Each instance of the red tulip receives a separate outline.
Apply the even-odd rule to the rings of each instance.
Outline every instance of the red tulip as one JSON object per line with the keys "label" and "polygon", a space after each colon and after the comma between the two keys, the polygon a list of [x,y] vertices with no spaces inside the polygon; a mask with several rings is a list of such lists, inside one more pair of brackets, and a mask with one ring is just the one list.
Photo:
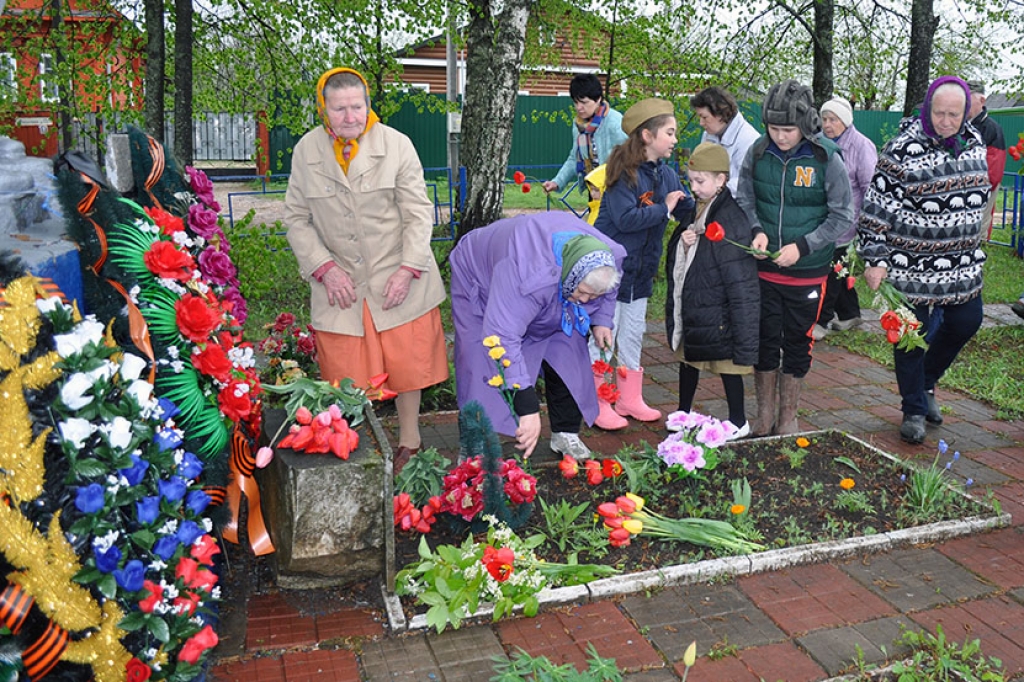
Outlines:
{"label": "red tulip", "polygon": [[887,330],[886,335],[887,341],[892,344],[898,343],[901,339],[902,335],[899,330]]}
{"label": "red tulip", "polygon": [[631,534],[625,528],[617,528],[609,531],[609,538],[610,544],[614,547],[624,547],[629,545],[630,543]]}
{"label": "red tulip", "polygon": [[522,185],[522,192],[525,193],[529,193],[531,190],[531,184],[529,183],[525,183],[525,181]]}
{"label": "red tulip", "polygon": [[559,464],[559,468],[564,478],[571,479],[578,475],[579,467],[577,461],[569,455],[564,455],[563,458]]}
{"label": "red tulip", "polygon": [[524,183],[526,179],[526,177],[524,173],[520,171],[515,171],[513,175],[513,179],[515,183],[520,185]]}
{"label": "red tulip", "polygon": [[310,410],[304,406],[300,406],[296,411],[295,418],[298,423],[302,425],[307,425],[312,422],[313,416]]}
{"label": "red tulip", "polygon": [[899,316],[896,312],[891,310],[884,312],[880,319],[880,323],[883,330],[890,331],[899,331],[902,326],[902,322]]}
{"label": "red tulip", "polygon": [[348,438],[346,432],[332,432],[329,437],[329,443],[330,451],[336,456],[344,460],[348,460],[350,451],[348,445]]}
{"label": "red tulip", "polygon": [[515,556],[513,550],[506,548],[496,549],[491,546],[487,546],[481,561],[494,579],[500,582],[507,580],[511,575],[514,569],[514,564]]}
{"label": "red tulip", "polygon": [[706,225],[704,236],[709,240],[713,242],[718,242],[725,238],[725,232],[723,227],[716,221]]}
{"label": "red tulip", "polygon": [[846,285],[848,290],[854,288],[856,280],[856,277],[852,276],[848,276],[846,279]]}
{"label": "red tulip", "polygon": [[596,508],[599,515],[605,518],[615,518],[619,516],[621,512],[620,508],[615,502],[606,502],[601,504]]}
{"label": "red tulip", "polygon": [[623,468],[620,463],[613,459],[604,459],[602,462],[602,473],[604,477],[612,478],[620,476],[623,472]]}
{"label": "red tulip", "polygon": [[615,503],[618,509],[627,514],[629,514],[636,511],[636,503],[631,499],[625,496],[620,496],[616,498]]}

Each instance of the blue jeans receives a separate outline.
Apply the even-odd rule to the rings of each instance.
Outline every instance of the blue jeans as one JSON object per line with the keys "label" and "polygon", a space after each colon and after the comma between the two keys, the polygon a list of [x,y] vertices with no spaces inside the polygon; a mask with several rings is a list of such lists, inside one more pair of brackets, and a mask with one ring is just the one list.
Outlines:
{"label": "blue jeans", "polygon": [[927,411],[926,392],[934,390],[935,385],[955,359],[960,351],[979,329],[983,318],[983,303],[980,295],[964,303],[952,305],[941,305],[931,308],[925,305],[914,306],[914,313],[923,326],[925,337],[931,339],[927,350],[918,348],[908,353],[894,347],[895,372],[902,400],[902,412],[907,415],[925,415]]}

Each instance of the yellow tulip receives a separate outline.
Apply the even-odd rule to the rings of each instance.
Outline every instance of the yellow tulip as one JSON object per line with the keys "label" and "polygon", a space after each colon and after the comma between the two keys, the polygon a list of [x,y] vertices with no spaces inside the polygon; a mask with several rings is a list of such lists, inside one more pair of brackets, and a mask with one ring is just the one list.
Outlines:
{"label": "yellow tulip", "polygon": [[519,390],[521,387],[522,386],[518,383],[514,383],[512,386],[513,389]]}
{"label": "yellow tulip", "polygon": [[645,499],[631,492],[627,492],[625,496],[636,504],[636,511],[641,511],[645,503]]}
{"label": "yellow tulip", "polygon": [[688,668],[692,667],[695,663],[696,657],[696,643],[694,640],[688,647],[685,652],[683,657],[683,661],[684,665]]}
{"label": "yellow tulip", "polygon": [[488,380],[488,384],[493,387],[501,387],[504,383],[504,379],[499,375],[495,375],[490,379]]}
{"label": "yellow tulip", "polygon": [[491,348],[488,354],[491,358],[496,361],[502,358],[506,353],[505,349],[501,345]]}
{"label": "yellow tulip", "polygon": [[491,335],[483,339],[483,345],[489,348],[493,348],[500,345],[500,338],[496,335]]}
{"label": "yellow tulip", "polygon": [[511,366],[511,362],[508,358],[504,358],[501,362],[503,367],[507,368]]}
{"label": "yellow tulip", "polygon": [[622,521],[622,526],[633,535],[637,535],[643,531],[643,523],[639,520],[630,518]]}

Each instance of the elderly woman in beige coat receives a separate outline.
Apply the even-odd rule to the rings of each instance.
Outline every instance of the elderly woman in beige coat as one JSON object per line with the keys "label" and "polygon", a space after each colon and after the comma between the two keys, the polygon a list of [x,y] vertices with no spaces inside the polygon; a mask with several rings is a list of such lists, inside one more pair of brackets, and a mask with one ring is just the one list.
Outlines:
{"label": "elderly woman in beige coat", "polygon": [[306,133],[295,147],[286,201],[287,236],[298,261],[302,276],[311,282],[311,311],[322,378],[329,381],[352,378],[358,386],[366,386],[370,378],[385,371],[389,377],[384,387],[398,393],[399,443],[394,460],[397,471],[421,446],[418,423],[421,389],[448,379],[448,366],[438,305],[445,299],[444,287],[431,250],[432,205],[427,196],[421,163],[409,137],[381,123],[370,107],[366,80],[355,70],[340,68],[326,72],[317,83],[318,110],[324,125]]}

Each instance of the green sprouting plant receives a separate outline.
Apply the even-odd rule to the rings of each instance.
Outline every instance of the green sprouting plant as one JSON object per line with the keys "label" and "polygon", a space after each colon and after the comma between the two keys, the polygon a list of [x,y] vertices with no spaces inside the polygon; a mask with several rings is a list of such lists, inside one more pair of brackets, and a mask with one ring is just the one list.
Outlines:
{"label": "green sprouting plant", "polygon": [[866,493],[862,491],[851,491],[839,492],[835,498],[834,504],[836,508],[845,510],[851,512],[857,512],[865,514],[875,514],[875,509]]}
{"label": "green sprouting plant", "polygon": [[411,503],[418,507],[425,505],[430,498],[441,494],[443,487],[443,478],[448,472],[451,461],[439,453],[436,448],[432,447],[421,451],[412,457],[395,479],[395,486],[396,494],[400,492],[409,493]]}
{"label": "green sprouting plant", "polygon": [[[939,459],[948,452],[948,444],[943,440],[939,440],[938,452],[929,467],[915,467],[906,479],[907,490],[901,512],[914,521],[926,521],[937,516],[949,504],[957,500],[951,484],[951,478],[946,476],[960,456],[960,452],[955,452],[950,460],[944,466],[939,464]],[[968,478],[968,484],[973,482]]]}
{"label": "green sprouting plant", "polygon": [[847,457],[843,456],[833,457],[833,462],[846,466],[850,468],[855,472],[859,474],[862,474],[861,470],[854,461]]}
{"label": "green sprouting plant", "polygon": [[727,636],[723,636],[722,641],[714,643],[710,648],[707,654],[707,659],[714,661],[720,660],[730,656],[736,656],[739,650],[735,644],[729,644]]}
{"label": "green sprouting plant", "polygon": [[787,545],[792,546],[809,543],[812,539],[810,534],[803,526],[802,522],[794,516],[787,516],[783,522],[783,529],[786,535],[785,541]]}
{"label": "green sprouting plant", "polygon": [[557,545],[560,551],[564,553],[567,545],[575,534],[577,519],[590,507],[590,503],[586,502],[574,506],[564,499],[559,500],[557,504],[549,505],[544,498],[539,498],[545,523],[547,539]]}
{"label": "green sprouting plant", "polygon": [[937,625],[935,634],[905,630],[898,642],[911,648],[912,654],[908,659],[895,663],[892,670],[899,682],[930,682],[934,680],[968,679],[983,682],[1002,682],[1005,678],[1001,672],[1002,664],[999,659],[987,657],[981,652],[980,640],[966,641],[962,646],[947,640],[941,625]]}
{"label": "green sprouting plant", "polygon": [[790,468],[795,470],[801,468],[807,455],[808,451],[804,448],[793,448],[786,446],[781,449],[782,454],[788,457]]}
{"label": "green sprouting plant", "polygon": [[824,493],[824,482],[819,481],[806,484],[803,488],[804,496],[810,498],[819,496]]}
{"label": "green sprouting plant", "polygon": [[489,678],[492,682],[621,682],[623,678],[614,659],[606,659],[599,656],[592,642],[588,647],[588,669],[582,672],[578,671],[572,663],[556,665],[545,656],[533,657],[521,649],[515,652],[510,659],[499,656],[493,656],[495,676]]}
{"label": "green sprouting plant", "polygon": [[625,476],[628,490],[649,500],[657,502],[657,493],[660,488],[658,482],[664,466],[664,462],[657,454],[657,450],[644,441],[643,447],[638,449],[630,446],[622,448],[614,458],[622,465]]}

